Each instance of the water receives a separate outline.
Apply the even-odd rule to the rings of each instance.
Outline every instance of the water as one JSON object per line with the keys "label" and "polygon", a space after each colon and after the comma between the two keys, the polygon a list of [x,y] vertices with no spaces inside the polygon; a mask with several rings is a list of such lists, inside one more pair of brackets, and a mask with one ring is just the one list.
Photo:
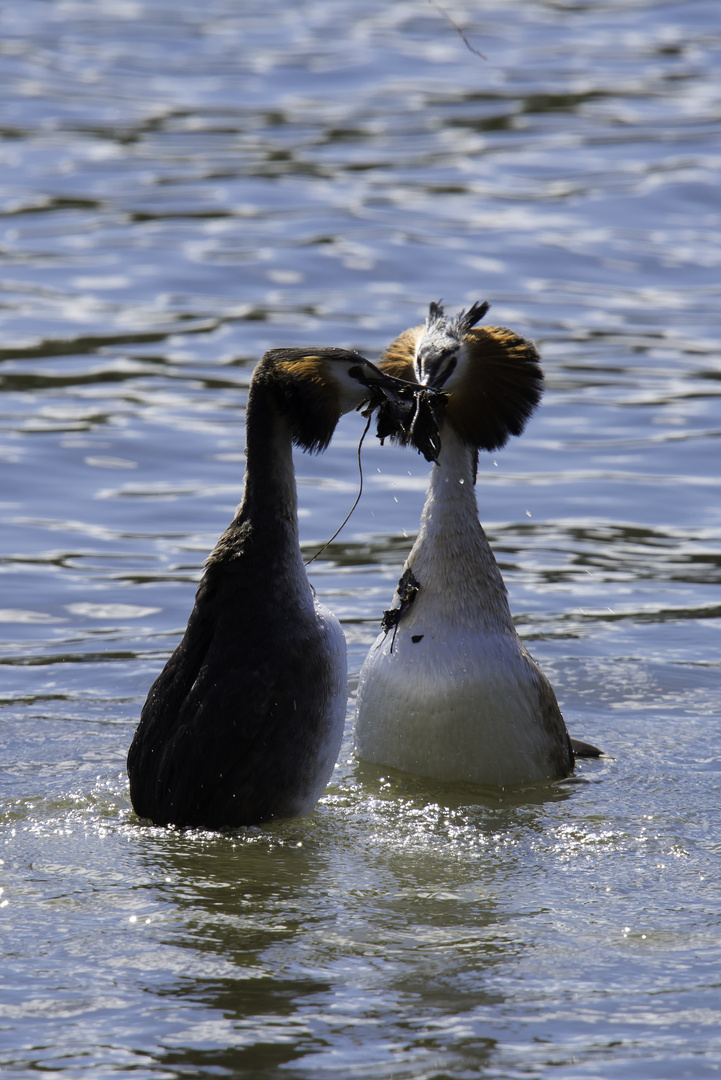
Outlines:
{"label": "water", "polygon": [[[667,1078],[716,1076],[721,1069],[719,832],[721,561],[718,461],[721,256],[719,25],[715,2],[455,2],[447,9],[481,59],[432,3],[309,2],[9,0],[0,11],[0,241],[2,285],[0,375],[0,700],[2,704],[0,1070],[7,1076],[267,1077],[312,1078]],[[312,816],[226,836],[141,827],[130,809],[123,763],[147,688],[184,628],[201,564],[242,493],[244,401],[252,367],[265,348],[308,343],[356,347],[371,358],[441,296],[450,309],[488,298],[493,318],[535,339],[545,360],[547,395],[524,437],[480,464],[478,506],[507,581],[520,632],[554,683],[572,733],[599,743],[610,755],[550,789],[497,794],[392,775],[354,763],[348,737],[330,788]],[[311,573],[318,595],[341,616],[348,640],[351,692],[417,527],[428,467],[416,454],[370,443],[364,447],[365,495],[350,523]],[[359,417],[347,417],[325,456],[297,455],[304,549],[309,556],[334,531],[356,495]]]}

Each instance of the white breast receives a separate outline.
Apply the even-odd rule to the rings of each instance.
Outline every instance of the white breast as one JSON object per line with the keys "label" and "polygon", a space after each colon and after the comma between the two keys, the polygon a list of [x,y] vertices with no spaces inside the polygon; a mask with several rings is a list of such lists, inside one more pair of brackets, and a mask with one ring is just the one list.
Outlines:
{"label": "white breast", "polygon": [[307,779],[307,797],[296,813],[303,814],[310,812],[322,794],[332,774],[340,752],[344,731],[348,697],[347,678],[347,652],[346,641],[340,622],[330,610],[315,602],[315,614],[322,636],[321,648],[328,661],[329,685],[323,688],[309,686],[304,689],[304,693],[312,698],[316,693],[318,697],[318,708],[325,708],[324,736],[322,744],[317,747]]}
{"label": "white breast", "polygon": [[551,686],[516,638],[459,628],[431,618],[431,622],[421,618],[398,628],[397,634],[380,635],[366,659],[360,675],[355,735],[357,753],[360,759],[439,779],[503,786],[544,781],[567,773],[554,767],[555,748],[560,738],[565,744],[565,734],[554,721],[554,713],[562,724]]}

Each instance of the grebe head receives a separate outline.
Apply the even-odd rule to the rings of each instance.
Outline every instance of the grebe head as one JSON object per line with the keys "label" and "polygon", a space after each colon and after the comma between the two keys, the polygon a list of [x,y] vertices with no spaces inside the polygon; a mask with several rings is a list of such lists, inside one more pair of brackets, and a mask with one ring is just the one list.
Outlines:
{"label": "grebe head", "polygon": [[398,378],[420,383],[431,388],[444,391],[447,397],[443,418],[466,443],[479,449],[494,450],[503,446],[511,435],[520,435],[542,396],[543,378],[538,352],[532,343],[504,327],[477,328],[476,324],[489,308],[488,302],[474,303],[468,311],[462,310],[450,319],[446,317],[441,303],[431,303],[426,323],[405,331],[388,347],[380,363],[382,369]]}
{"label": "grebe head", "polygon": [[442,303],[431,302],[424,332],[418,344],[415,360],[415,366],[419,381],[426,385],[438,388],[444,386],[457,367],[464,345],[465,334],[483,317],[490,305],[486,302],[473,305],[469,311],[461,310],[456,316],[449,320],[445,318]]}
{"label": "grebe head", "polygon": [[[437,420],[427,403],[444,396],[417,383],[413,385],[381,370],[355,351],[327,347],[323,348],[284,348],[271,350],[264,355],[254,372],[251,387],[257,382],[273,388],[278,407],[290,427],[294,444],[307,451],[318,452],[326,449],[342,414],[365,406],[364,416],[378,410],[378,436],[382,439],[389,436],[414,446],[430,460],[435,460],[439,448]],[[419,410],[424,412],[424,424],[417,424]]]}

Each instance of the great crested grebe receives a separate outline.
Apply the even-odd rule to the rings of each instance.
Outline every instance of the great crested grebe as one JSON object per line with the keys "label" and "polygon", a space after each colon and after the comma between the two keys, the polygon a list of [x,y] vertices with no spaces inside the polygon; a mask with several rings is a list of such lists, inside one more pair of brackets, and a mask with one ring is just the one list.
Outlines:
{"label": "great crested grebe", "polygon": [[415,389],[384,374],[358,354],[340,349],[275,349],[265,354],[252,375],[246,410],[246,469],[243,499],[235,517],[208,558],[185,634],[149,692],[128,756],[131,801],[137,814],[157,824],[213,828],[234,827],[308,812],[320,796],[336,763],[343,731],[347,697],[345,637],[337,619],[314,600],[299,547],[296,486],[292,455],[293,443],[310,452],[326,449],[341,415],[365,402],[379,410],[379,434],[395,435],[418,446],[431,460],[436,454],[434,418]]}
{"label": "great crested grebe", "polygon": [[479,520],[475,489],[478,449],[495,450],[520,433],[542,396],[543,376],[535,346],[503,327],[473,328],[489,308],[485,302],[446,320],[441,304],[431,304],[426,324],[407,330],[388,347],[379,366],[392,375],[444,390],[449,396],[440,420],[441,454],[433,467],[419,531],[380,634],[367,656],[360,673],[355,722],[355,749],[359,759],[438,779],[500,786],[539,782],[568,776],[574,768],[574,752],[594,757],[601,752],[579,740],[573,748],[552,687],[521,641],[512,621],[505,584]]}

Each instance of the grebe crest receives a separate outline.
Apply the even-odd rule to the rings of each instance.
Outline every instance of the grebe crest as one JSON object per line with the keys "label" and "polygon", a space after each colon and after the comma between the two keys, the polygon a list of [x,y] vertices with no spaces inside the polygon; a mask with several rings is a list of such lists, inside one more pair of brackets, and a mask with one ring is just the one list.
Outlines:
{"label": "grebe crest", "polygon": [[[416,397],[427,393],[386,375],[359,354],[340,349],[277,349],[265,354],[252,375],[246,410],[246,471],[243,498],[235,516],[209,555],[184,636],[150,690],[128,756],[131,800],[138,815],[159,824],[211,828],[235,827],[308,812],[316,803],[332,772],[341,744],[347,701],[346,646],[340,622],[313,598],[298,542],[297,494],[292,457],[293,444],[315,453],[326,448],[341,414],[357,407],[383,412],[383,430],[412,443]],[[431,428],[423,433],[432,444],[438,439]]]}

